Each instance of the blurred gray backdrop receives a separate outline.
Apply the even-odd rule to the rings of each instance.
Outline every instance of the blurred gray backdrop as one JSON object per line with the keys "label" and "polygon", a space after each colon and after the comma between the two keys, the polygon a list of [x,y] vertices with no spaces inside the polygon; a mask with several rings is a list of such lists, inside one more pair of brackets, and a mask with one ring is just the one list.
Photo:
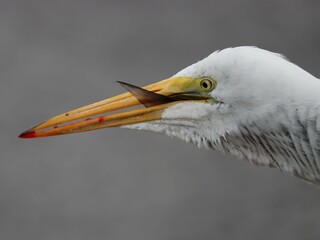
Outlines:
{"label": "blurred gray backdrop", "polygon": [[43,240],[64,239],[72,240],[97,239],[160,239],[320,239],[320,189],[274,170],[259,168],[216,152],[202,149],[158,134],[121,129],[111,129],[53,138],[24,140],[16,138],[20,132],[52,116],[82,105],[121,93],[123,89],[114,81],[121,80],[141,86],[166,78],[215,50],[231,46],[253,45],[284,54],[291,60],[316,76],[320,77],[320,1],[277,0],[267,1],[94,1],[0,0],[0,82],[1,123],[0,198],[0,239],[39,239]]}

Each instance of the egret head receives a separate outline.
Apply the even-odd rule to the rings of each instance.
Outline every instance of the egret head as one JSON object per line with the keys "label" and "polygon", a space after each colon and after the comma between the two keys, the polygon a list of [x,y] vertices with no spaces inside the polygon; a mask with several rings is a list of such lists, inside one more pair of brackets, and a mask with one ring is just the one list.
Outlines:
{"label": "egret head", "polygon": [[[238,122],[244,118],[248,119],[247,115],[251,114],[252,110],[274,107],[273,103],[278,100],[279,96],[284,97],[283,82],[278,78],[288,78],[282,70],[289,67],[296,69],[292,74],[299,75],[302,70],[276,54],[261,49],[250,47],[237,47],[215,52],[204,59],[184,69],[172,77],[145,87],[145,91],[131,85],[122,83],[130,92],[76,109],[52,118],[19,135],[24,138],[41,137],[81,132],[103,128],[119,126],[129,128],[142,129],[165,133],[172,136],[176,136],[187,141],[192,141],[201,145],[206,144],[207,139],[218,139],[228,132],[236,129]],[[133,110],[126,110],[126,108],[141,104],[145,105]],[[122,109],[122,112],[110,114],[110,112]]]}
{"label": "egret head", "polygon": [[[146,130],[164,133],[201,146],[210,147],[224,152],[228,152],[240,158],[245,158],[256,164],[278,168],[314,183],[319,184],[319,167],[311,167],[319,153],[318,148],[318,109],[320,81],[307,72],[288,61],[280,55],[254,47],[237,47],[214,52],[206,58],[182,70],[170,78],[147,86],[143,89],[126,83],[121,83],[129,92],[67,112],[52,118],[22,133],[19,137],[26,138],[42,137],[80,132],[110,127],[120,127]],[[121,112],[111,113],[117,109]],[[139,107],[131,110],[134,105]]]}

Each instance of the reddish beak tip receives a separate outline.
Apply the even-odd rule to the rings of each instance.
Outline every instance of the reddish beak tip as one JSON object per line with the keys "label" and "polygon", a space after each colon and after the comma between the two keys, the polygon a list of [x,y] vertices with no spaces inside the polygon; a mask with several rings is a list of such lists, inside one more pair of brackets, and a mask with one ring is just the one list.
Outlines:
{"label": "reddish beak tip", "polygon": [[36,136],[36,135],[35,131],[32,131],[28,130],[24,132],[19,135],[19,138],[35,138]]}

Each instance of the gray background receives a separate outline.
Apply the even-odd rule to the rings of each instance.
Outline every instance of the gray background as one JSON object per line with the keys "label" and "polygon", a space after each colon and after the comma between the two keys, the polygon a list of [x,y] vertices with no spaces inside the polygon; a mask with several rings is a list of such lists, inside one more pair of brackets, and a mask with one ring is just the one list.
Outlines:
{"label": "gray background", "polygon": [[245,162],[157,134],[121,129],[112,129],[66,136],[32,140],[24,140],[16,138],[20,132],[49,117],[79,106],[121,93],[123,89],[115,83],[116,79],[142,86],[166,78],[188,65],[216,50],[230,46],[253,45],[283,53],[293,61],[315,75],[320,77],[320,1],[276,0],[268,1],[61,1],[0,0],[0,79],[1,127],[0,196],[0,239],[181,239],[320,239],[320,190],[293,177],[268,169],[254,167]]}

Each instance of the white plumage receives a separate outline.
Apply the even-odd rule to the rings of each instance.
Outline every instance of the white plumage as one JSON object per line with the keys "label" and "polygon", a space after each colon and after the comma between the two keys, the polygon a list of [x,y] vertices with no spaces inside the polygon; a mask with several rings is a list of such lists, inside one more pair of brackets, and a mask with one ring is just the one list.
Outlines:
{"label": "white plumage", "polygon": [[[121,82],[134,96],[129,93],[123,94],[67,112],[52,118],[21,134],[20,137],[26,138],[41,137],[78,132],[117,126],[161,132],[196,144],[200,147],[212,148],[224,152],[228,152],[239,158],[246,159],[255,164],[276,168],[294,175],[320,186],[320,80],[303,70],[280,55],[254,47],[237,47],[214,52],[206,58],[184,69],[170,78],[148,86],[143,89]],[[139,102],[147,107],[88,119],[74,123],[73,121],[104,113],[122,109],[139,104]],[[63,123],[70,123],[65,125],[59,125]]]}
{"label": "white plumage", "polygon": [[237,47],[215,52],[206,58],[178,72],[175,77],[179,76],[196,78],[208,76],[216,80],[217,86],[210,94],[216,100],[213,104],[190,102],[183,102],[168,108],[163,112],[161,120],[124,126],[128,128],[141,129],[164,133],[196,144],[200,147],[212,148],[223,152],[227,152],[237,157],[246,159],[253,163],[276,168],[294,175],[316,184],[320,184],[320,97],[320,80],[316,78],[296,65],[290,62],[282,56],[268,51],[253,47]]}

